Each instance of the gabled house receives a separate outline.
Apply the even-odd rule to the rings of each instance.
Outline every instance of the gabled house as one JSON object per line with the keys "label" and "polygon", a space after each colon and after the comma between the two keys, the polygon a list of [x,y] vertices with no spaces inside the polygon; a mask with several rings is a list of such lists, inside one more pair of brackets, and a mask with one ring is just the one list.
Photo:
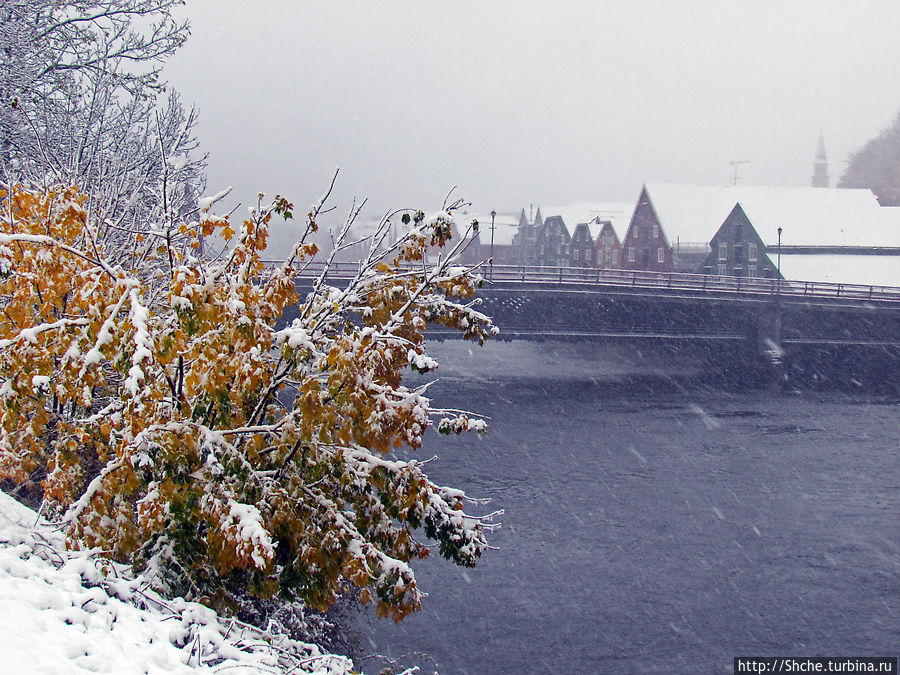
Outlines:
{"label": "gabled house", "polygon": [[709,274],[771,278],[778,276],[795,281],[815,281],[872,285],[900,285],[900,209],[880,206],[871,190],[815,188],[757,188],[746,191],[713,237],[711,253],[696,271]]}
{"label": "gabled house", "polygon": [[[619,248],[621,235],[626,229],[634,208],[633,203],[623,202],[578,202],[552,211],[563,216],[566,223],[578,223],[572,233],[569,265],[576,267],[609,268],[618,266]],[[588,250],[588,243],[592,244],[593,250]]]}
{"label": "gabled house", "polygon": [[735,276],[773,278],[780,276],[777,263],[772,261],[766,252],[768,248],[756,231],[739,202],[732,210],[710,241],[710,251],[707,256],[695,269],[698,273],[722,276]]}
{"label": "gabled house", "polygon": [[620,269],[621,263],[621,242],[618,234],[612,221],[601,221],[602,225],[595,242],[595,252],[596,267],[603,269]]}
{"label": "gabled house", "polygon": [[537,260],[538,256],[537,242],[537,238],[543,226],[543,221],[540,208],[538,208],[533,221],[529,221],[523,208],[520,215],[517,233],[512,244],[518,249],[518,260],[516,264],[523,266],[532,266],[538,264]]}
{"label": "gabled house", "polygon": [[570,266],[609,269],[618,269],[620,250],[620,240],[612,221],[597,216],[588,223],[581,223],[577,225],[572,235],[570,246]]}
{"label": "gabled house", "polygon": [[536,252],[535,264],[539,266],[552,266],[561,267],[568,266],[569,260],[569,250],[571,237],[562,216],[550,216],[543,221],[543,225],[537,233],[535,244]]}
{"label": "gabled house", "polygon": [[595,238],[599,233],[599,223],[597,218],[588,223],[579,223],[575,228],[572,234],[570,244],[570,255],[568,265],[572,267],[583,267],[592,268],[596,266],[595,253]]}
{"label": "gabled house", "polygon": [[648,183],[643,186],[627,231],[622,240],[622,269],[691,272],[708,256],[710,240],[737,202],[745,186],[711,187],[656,183]]}
{"label": "gabled house", "polygon": [[[646,184],[642,190],[623,244],[623,268],[662,271],[682,270],[677,264],[679,259],[690,260],[681,251],[694,250],[705,254],[692,253],[696,271],[718,274],[721,245],[727,243],[726,270],[735,268],[735,262],[745,276],[750,269],[749,248],[753,237],[746,239],[739,223],[749,221],[771,254],[771,247],[777,244],[777,227],[796,245],[815,245],[843,227],[847,231],[859,231],[880,206],[871,190],[742,186],[711,187],[662,184]],[[739,202],[745,219],[736,214],[727,224],[731,235],[720,234],[714,251],[707,246],[732,213]],[[766,230],[759,228],[762,222],[766,222]],[[732,251],[736,243],[739,249],[736,254]]]}
{"label": "gabled house", "polygon": [[629,226],[621,243],[621,253],[620,268],[632,270],[672,271],[672,252],[655,205],[645,184],[642,190],[632,216]]}

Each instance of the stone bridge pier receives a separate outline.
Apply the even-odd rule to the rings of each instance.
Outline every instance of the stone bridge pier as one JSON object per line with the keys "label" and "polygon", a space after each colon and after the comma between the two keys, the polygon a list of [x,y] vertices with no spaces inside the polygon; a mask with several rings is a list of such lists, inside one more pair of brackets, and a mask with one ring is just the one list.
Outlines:
{"label": "stone bridge pier", "polygon": [[588,340],[604,343],[635,346],[641,353],[653,351],[666,354],[673,360],[695,358],[713,376],[783,385],[800,384],[885,383],[900,390],[900,307],[887,307],[865,302],[841,304],[774,297],[748,298],[723,297],[628,290],[544,289],[529,287],[494,286],[479,291],[484,312],[493,318],[500,331],[500,340]]}

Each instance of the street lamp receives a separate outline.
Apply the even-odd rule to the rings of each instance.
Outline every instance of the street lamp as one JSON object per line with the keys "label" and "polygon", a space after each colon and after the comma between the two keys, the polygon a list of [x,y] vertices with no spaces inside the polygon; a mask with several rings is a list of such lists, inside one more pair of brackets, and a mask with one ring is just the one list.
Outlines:
{"label": "street lamp", "polygon": [[781,296],[780,295],[780,281],[782,277],[780,272],[781,250],[781,244],[782,228],[778,226],[777,231],[778,238],[777,261],[777,295]]}
{"label": "street lamp", "polygon": [[494,239],[495,223],[496,211],[492,210],[490,213],[491,217],[491,233],[490,256],[490,270],[489,274],[491,281],[493,277],[492,275],[493,269],[494,247]]}

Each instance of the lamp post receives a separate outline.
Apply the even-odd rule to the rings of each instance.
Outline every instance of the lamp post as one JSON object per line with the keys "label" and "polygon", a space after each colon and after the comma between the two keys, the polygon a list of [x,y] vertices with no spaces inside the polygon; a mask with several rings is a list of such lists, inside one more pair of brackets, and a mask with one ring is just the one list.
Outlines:
{"label": "lamp post", "polygon": [[780,287],[781,275],[780,271],[781,251],[781,244],[782,228],[778,226],[777,231],[778,238],[777,261],[777,296],[780,296]]}
{"label": "lamp post", "polygon": [[490,256],[489,276],[492,281],[494,250],[494,241],[495,223],[496,211],[492,210],[490,213],[491,217],[491,233]]}

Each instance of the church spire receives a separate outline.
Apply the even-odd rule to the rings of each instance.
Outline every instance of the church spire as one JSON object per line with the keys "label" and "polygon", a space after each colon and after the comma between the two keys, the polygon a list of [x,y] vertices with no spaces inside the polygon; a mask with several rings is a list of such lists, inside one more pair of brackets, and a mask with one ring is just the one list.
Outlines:
{"label": "church spire", "polygon": [[823,133],[820,131],[816,155],[813,168],[812,183],[812,187],[829,187],[830,179],[828,172],[827,158],[825,148]]}

